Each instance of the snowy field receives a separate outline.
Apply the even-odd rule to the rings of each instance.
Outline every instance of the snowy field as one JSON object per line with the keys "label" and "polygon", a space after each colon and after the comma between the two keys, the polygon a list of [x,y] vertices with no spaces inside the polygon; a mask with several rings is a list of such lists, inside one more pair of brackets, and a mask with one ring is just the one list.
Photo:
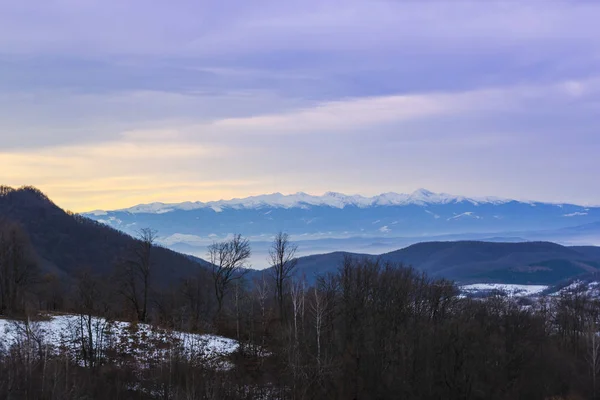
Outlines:
{"label": "snowy field", "polygon": [[83,346],[91,342],[100,354],[110,349],[139,362],[163,361],[175,352],[179,354],[217,366],[227,368],[227,362],[225,358],[235,352],[239,347],[238,341],[214,335],[202,334],[194,334],[157,328],[146,324],[135,324],[117,321],[108,321],[102,318],[92,318],[90,325],[85,319],[77,315],[56,315],[41,321],[33,321],[28,324],[24,322],[0,318],[0,351],[6,351],[12,346],[18,346],[28,341],[54,352],[65,351],[77,358]]}
{"label": "snowy field", "polygon": [[472,284],[459,287],[461,291],[466,294],[475,294],[479,292],[486,292],[498,290],[510,296],[530,296],[538,294],[549,288],[548,286],[542,285],[521,285],[511,284],[489,283],[481,283],[477,284]]}

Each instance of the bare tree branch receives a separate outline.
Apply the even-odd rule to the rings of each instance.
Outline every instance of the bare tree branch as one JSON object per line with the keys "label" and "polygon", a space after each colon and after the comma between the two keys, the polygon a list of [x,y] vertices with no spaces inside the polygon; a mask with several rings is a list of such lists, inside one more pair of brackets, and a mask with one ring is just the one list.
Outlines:
{"label": "bare tree branch", "polygon": [[212,274],[214,282],[215,294],[217,301],[217,317],[221,313],[225,296],[232,281],[242,278],[247,273],[248,261],[251,255],[251,248],[248,240],[244,238],[239,234],[235,234],[232,239],[221,242],[216,242],[208,247],[208,258],[212,265]]}
{"label": "bare tree branch", "polygon": [[284,295],[286,288],[286,284],[293,274],[297,264],[297,258],[295,257],[297,250],[297,244],[290,242],[288,233],[279,232],[275,237],[269,252],[269,260],[272,267],[272,276],[275,282],[275,286],[280,318],[285,321]]}

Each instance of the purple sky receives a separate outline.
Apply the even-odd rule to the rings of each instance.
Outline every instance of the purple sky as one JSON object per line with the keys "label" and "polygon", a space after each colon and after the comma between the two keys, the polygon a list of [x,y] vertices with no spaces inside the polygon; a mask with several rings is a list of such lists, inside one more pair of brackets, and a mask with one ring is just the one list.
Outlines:
{"label": "purple sky", "polygon": [[79,211],[100,208],[117,208],[150,201],[210,200],[279,191],[319,193],[330,191],[370,195],[386,191],[409,192],[418,188],[475,196],[485,195],[600,205],[600,2],[513,1],[504,2],[320,0],[248,1],[7,0],[0,3],[0,183],[11,185],[36,184],[62,206]]}

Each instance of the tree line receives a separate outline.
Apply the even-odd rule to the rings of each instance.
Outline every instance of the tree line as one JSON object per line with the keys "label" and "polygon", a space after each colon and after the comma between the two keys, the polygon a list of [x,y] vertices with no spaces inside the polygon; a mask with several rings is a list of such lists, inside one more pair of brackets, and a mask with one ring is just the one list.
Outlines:
{"label": "tree line", "polygon": [[[19,322],[23,338],[10,348],[0,347],[0,398],[61,399],[82,398],[243,399],[599,399],[600,347],[599,333],[600,303],[581,290],[566,291],[555,298],[517,301],[499,294],[486,299],[475,299],[462,296],[453,282],[432,278],[412,268],[375,259],[346,258],[335,272],[321,276],[310,287],[297,269],[297,247],[284,232],[275,235],[269,254],[271,268],[262,273],[249,273],[250,241],[238,234],[207,247],[208,267],[199,267],[197,273],[165,288],[155,281],[157,233],[147,228],[141,231],[137,242],[121,254],[108,273],[99,274],[83,265],[74,278],[44,273],[24,230],[17,224],[3,220],[0,225],[0,313]],[[168,342],[155,343],[156,349],[169,350],[142,369],[116,346],[102,345],[98,339],[107,324],[116,320],[149,324],[159,329],[218,334],[239,340],[239,349],[230,357],[230,368],[216,368],[204,359],[195,359],[174,350]],[[76,357],[63,351],[51,354],[36,331],[36,320],[48,313],[66,312],[79,317],[74,341],[79,345]]]}

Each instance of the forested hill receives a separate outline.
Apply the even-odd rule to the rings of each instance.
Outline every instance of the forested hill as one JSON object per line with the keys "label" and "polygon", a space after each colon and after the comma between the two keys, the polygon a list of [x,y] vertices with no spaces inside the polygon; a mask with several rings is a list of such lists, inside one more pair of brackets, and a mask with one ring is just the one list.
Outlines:
{"label": "forested hill", "polygon": [[[56,205],[38,189],[31,187],[16,189],[0,186],[0,221],[16,222],[24,228],[40,261],[43,270],[54,272],[62,276],[73,276],[83,269],[88,269],[97,274],[107,274],[111,272],[122,257],[126,256],[138,241],[130,236],[107,226],[79,215],[64,211]],[[185,277],[196,276],[203,272],[199,263],[183,255],[162,247],[153,247],[153,280],[158,284],[167,284],[176,282]]]}
{"label": "forested hill", "polygon": [[426,242],[413,245],[400,250],[380,255],[368,255],[337,252],[299,258],[296,274],[306,276],[310,283],[319,275],[336,271],[346,256],[375,258],[411,266],[432,276],[441,277],[462,282],[492,282],[530,284],[554,284],[560,281],[600,270],[600,247],[570,247],[548,242],[532,242],[506,243],[471,241],[452,241],[450,242]]}

